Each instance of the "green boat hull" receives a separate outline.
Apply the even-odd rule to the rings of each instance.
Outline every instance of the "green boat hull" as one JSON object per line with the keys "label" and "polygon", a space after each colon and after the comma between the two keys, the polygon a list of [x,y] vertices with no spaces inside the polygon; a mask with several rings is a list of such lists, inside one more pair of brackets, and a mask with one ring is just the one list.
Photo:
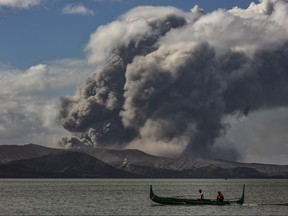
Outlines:
{"label": "green boat hull", "polygon": [[223,205],[238,204],[242,205],[244,202],[245,185],[243,185],[243,190],[241,198],[240,198],[237,200],[228,200],[220,201],[208,199],[201,200],[193,199],[180,198],[172,197],[161,197],[156,195],[153,191],[152,185],[150,185],[150,199],[156,203],[164,205]]}

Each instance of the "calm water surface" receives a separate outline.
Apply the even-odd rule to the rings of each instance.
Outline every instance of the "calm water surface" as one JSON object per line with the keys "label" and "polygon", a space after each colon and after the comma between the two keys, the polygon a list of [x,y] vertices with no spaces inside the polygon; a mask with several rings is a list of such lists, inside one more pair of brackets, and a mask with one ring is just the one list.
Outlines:
{"label": "calm water surface", "polygon": [[[238,180],[206,179],[96,179],[0,179],[0,215],[167,215],[262,215],[288,215],[288,180],[258,180],[244,179]],[[172,196],[183,195],[187,197],[195,198],[199,195],[197,193],[200,188],[204,191],[206,198],[215,198],[218,190],[222,191],[227,199],[236,198],[240,198],[242,191],[242,185],[246,184],[245,205],[217,206],[163,206],[152,203],[149,198],[149,187],[151,183],[155,193],[161,196]]]}

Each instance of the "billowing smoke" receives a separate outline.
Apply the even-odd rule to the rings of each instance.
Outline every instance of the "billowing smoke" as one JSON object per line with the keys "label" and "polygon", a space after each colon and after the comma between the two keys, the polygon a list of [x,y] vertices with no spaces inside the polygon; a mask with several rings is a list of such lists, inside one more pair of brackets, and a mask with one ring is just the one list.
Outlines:
{"label": "billowing smoke", "polygon": [[136,7],[108,25],[99,27],[91,37],[86,49],[90,63],[103,64],[102,69],[98,71],[79,88],[75,97],[62,98],[59,120],[63,127],[72,133],[74,137],[64,137],[59,143],[63,145],[76,146],[88,145],[97,147],[118,148],[138,148],[150,153],[161,155],[175,155],[184,154],[206,158],[224,157],[230,159],[237,159],[238,153],[232,148],[215,147],[215,139],[224,135],[228,126],[222,121],[226,115],[241,113],[248,116],[251,111],[288,105],[288,1],[264,0],[257,4],[253,3],[246,9],[234,8],[230,10],[220,9],[211,13],[204,13],[197,5],[188,13],[172,7]]}

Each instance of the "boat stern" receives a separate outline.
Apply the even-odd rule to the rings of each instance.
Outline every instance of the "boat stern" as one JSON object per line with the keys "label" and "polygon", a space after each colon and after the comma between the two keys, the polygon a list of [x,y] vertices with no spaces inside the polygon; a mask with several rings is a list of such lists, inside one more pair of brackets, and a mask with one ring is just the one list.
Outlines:
{"label": "boat stern", "polygon": [[245,189],[245,183],[243,186],[242,196],[241,197],[237,202],[237,203],[242,205],[244,203]]}

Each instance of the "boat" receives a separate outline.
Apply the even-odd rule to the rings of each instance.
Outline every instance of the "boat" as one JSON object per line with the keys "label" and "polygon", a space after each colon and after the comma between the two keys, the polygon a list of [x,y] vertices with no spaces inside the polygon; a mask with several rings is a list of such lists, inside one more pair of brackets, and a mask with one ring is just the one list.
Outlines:
{"label": "boat", "polygon": [[153,191],[152,185],[150,185],[150,199],[156,203],[164,205],[225,205],[238,204],[242,205],[244,202],[245,185],[243,185],[243,190],[241,198],[237,199],[220,201],[209,199],[202,199],[204,200],[196,199],[192,199],[176,197],[161,197],[156,195]]}

